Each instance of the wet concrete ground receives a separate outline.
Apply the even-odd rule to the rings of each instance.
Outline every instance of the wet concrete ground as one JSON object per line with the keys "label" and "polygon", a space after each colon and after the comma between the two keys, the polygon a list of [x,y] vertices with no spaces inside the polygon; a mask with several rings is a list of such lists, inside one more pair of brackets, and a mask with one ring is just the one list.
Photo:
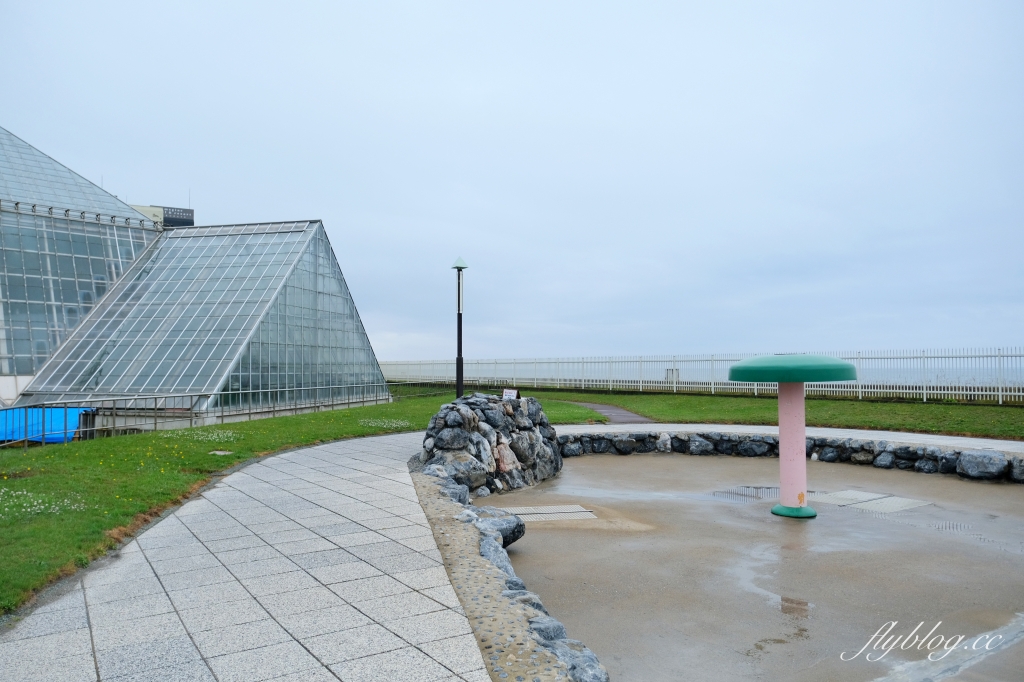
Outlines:
{"label": "wet concrete ground", "polygon": [[[595,651],[616,681],[701,680],[1024,680],[1024,625],[1024,573],[1024,486],[970,482],[950,477],[809,461],[810,488],[821,492],[855,489],[931,501],[935,504],[893,514],[880,514],[818,503],[818,519],[803,521],[775,517],[768,512],[775,501],[713,495],[736,486],[777,486],[777,460],[654,454],[628,456],[594,455],[566,461],[562,475],[533,489],[485,500],[496,506],[579,504],[596,512],[598,520],[529,523],[526,536],[508,550],[517,572],[573,636]],[[930,663],[927,648],[894,649],[879,661],[867,662],[884,652],[872,648],[847,661],[888,621],[898,621],[887,636],[907,635],[922,621],[921,637],[941,621],[928,640],[935,656],[951,647],[943,659]],[[1002,637],[985,652],[986,639],[974,643],[983,632]]]}

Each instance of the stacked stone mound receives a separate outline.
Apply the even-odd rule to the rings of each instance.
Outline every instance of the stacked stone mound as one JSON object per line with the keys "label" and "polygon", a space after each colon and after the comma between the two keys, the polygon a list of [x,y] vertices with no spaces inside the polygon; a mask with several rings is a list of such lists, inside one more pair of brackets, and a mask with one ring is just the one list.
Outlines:
{"label": "stacked stone mound", "polygon": [[440,466],[457,482],[481,493],[480,488],[495,492],[530,486],[553,476],[562,468],[562,461],[555,432],[536,398],[504,399],[494,395],[475,393],[442,406],[439,412],[432,418],[425,436],[421,458],[425,464]]}
{"label": "stacked stone mound", "polygon": [[[983,480],[1007,480],[1024,484],[1024,457],[1011,456],[994,450],[960,450],[877,440],[806,437],[806,456],[824,462],[845,462],[861,465],[872,465],[877,468],[911,470],[921,473],[956,474],[964,478]],[[596,453],[627,455],[634,453],[663,452],[687,453],[693,455],[729,455],[747,457],[779,457],[778,438],[770,435],[725,434],[716,432],[685,433],[649,432],[599,434],[601,433],[564,435],[557,438],[560,453],[564,458]]]}

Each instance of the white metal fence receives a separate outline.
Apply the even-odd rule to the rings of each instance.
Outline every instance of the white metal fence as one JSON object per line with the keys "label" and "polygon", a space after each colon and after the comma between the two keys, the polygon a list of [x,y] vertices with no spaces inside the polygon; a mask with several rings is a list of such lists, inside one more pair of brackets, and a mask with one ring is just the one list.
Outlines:
{"label": "white metal fence", "polygon": [[[664,356],[600,357],[464,360],[465,381],[468,385],[496,387],[506,386],[621,391],[689,392],[693,393],[775,395],[777,384],[731,382],[727,381],[729,366],[757,353]],[[1024,347],[987,349],[827,352],[819,353],[850,361],[857,366],[858,381],[853,382],[806,384],[807,395],[865,398],[894,397],[925,400],[973,400],[1003,403],[1024,401]],[[453,383],[455,376],[455,360],[431,361],[386,361],[380,363],[386,380],[393,382]]]}

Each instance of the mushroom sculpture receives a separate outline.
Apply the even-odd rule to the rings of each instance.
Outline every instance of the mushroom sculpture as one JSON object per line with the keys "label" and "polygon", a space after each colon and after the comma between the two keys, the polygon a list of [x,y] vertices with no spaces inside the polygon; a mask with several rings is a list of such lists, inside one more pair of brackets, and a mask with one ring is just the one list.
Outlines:
{"label": "mushroom sculpture", "polygon": [[780,503],[771,510],[773,514],[795,518],[814,518],[817,512],[807,505],[807,492],[804,382],[827,382],[856,380],[856,368],[852,363],[826,356],[791,354],[753,357],[730,367],[729,380],[740,382],[778,383],[779,441],[780,465]]}

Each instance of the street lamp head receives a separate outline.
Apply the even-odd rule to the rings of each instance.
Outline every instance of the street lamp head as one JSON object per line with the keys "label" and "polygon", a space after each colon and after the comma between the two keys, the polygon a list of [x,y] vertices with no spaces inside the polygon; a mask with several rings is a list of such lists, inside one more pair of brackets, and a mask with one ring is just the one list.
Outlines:
{"label": "street lamp head", "polygon": [[468,266],[460,256],[456,261],[452,267],[452,269],[463,270],[468,268]]}

